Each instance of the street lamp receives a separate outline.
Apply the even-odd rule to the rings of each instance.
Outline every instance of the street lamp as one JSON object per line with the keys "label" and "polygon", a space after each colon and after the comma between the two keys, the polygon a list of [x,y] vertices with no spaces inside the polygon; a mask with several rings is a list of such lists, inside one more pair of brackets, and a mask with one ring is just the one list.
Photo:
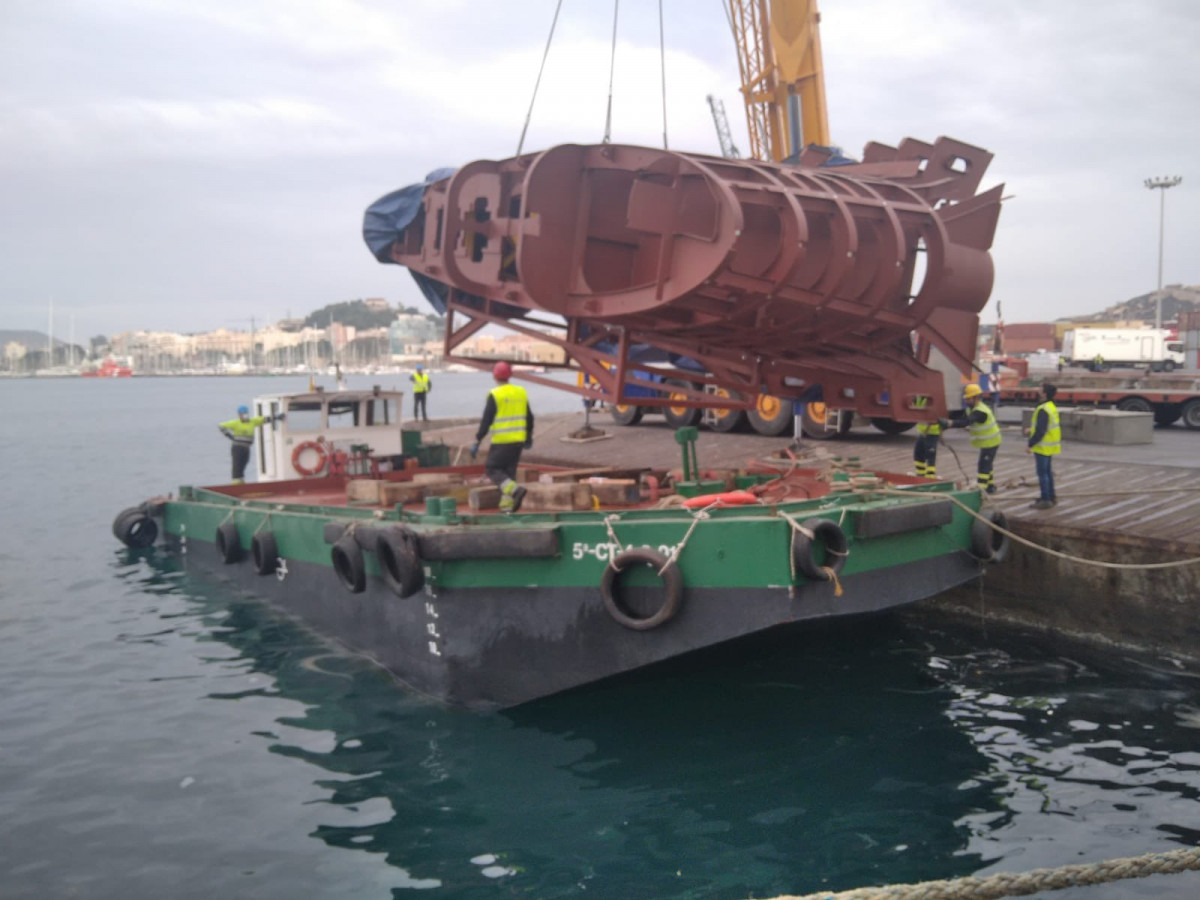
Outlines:
{"label": "street lamp", "polygon": [[1158,267],[1158,287],[1156,297],[1156,307],[1155,328],[1160,330],[1161,324],[1163,247],[1163,242],[1165,215],[1165,195],[1166,189],[1176,186],[1183,180],[1180,176],[1167,176],[1156,178],[1149,178],[1144,181],[1145,187],[1149,189],[1160,189],[1160,225]]}

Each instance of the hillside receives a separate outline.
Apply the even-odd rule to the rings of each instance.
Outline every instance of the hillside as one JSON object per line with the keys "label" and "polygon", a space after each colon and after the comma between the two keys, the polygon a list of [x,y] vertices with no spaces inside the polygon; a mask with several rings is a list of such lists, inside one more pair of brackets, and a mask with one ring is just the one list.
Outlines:
{"label": "hillside", "polygon": [[1175,321],[1181,311],[1200,309],[1200,285],[1171,285],[1163,288],[1162,292],[1154,291],[1116,304],[1094,314],[1065,317],[1058,321],[1090,322],[1088,321],[1139,320],[1153,323],[1155,318],[1156,298],[1162,296],[1162,322]]}

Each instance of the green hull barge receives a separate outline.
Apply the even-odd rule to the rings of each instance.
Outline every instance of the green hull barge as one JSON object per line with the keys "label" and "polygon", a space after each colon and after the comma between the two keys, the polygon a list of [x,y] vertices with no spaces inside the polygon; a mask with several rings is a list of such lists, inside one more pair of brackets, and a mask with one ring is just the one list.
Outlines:
{"label": "green hull barge", "polygon": [[[323,471],[313,476],[237,485],[180,488],[177,497],[153,499],[117,515],[113,533],[132,548],[147,548],[159,541],[195,569],[235,583],[356,653],[366,655],[414,690],[448,704],[476,708],[508,707],[773,628],[813,619],[869,613],[917,601],[976,578],[986,563],[1003,560],[1008,540],[988,524],[1004,525],[998,512],[980,513],[981,494],[942,482],[845,470],[804,469],[785,461],[749,465],[739,472],[606,478],[543,467],[522,468],[530,496],[521,512],[506,515],[487,507],[490,487],[480,465],[417,467],[394,456],[394,471]],[[589,508],[538,511],[537,505],[581,497]],[[347,395],[329,395],[345,407]]]}

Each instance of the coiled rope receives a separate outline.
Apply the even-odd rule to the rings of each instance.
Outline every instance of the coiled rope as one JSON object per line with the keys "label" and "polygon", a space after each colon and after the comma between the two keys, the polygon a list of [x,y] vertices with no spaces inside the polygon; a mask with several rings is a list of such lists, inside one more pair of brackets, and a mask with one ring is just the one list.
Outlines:
{"label": "coiled rope", "polygon": [[801,897],[786,894],[773,900],[965,900],[994,900],[1072,887],[1102,884],[1160,874],[1172,874],[1192,870],[1200,870],[1200,848],[1187,848],[1133,857],[1112,859],[1095,863],[1036,869],[1020,874],[1004,873],[983,877],[970,877],[906,884],[859,888],[833,893],[827,891],[808,894]]}

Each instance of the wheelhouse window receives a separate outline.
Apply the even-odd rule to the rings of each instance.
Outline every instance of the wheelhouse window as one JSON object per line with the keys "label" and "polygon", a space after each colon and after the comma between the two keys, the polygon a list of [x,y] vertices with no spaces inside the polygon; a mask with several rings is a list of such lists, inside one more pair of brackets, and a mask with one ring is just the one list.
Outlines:
{"label": "wheelhouse window", "polygon": [[287,425],[289,430],[295,432],[319,432],[322,428],[322,404],[318,401],[293,401],[288,402],[287,411]]}
{"label": "wheelhouse window", "polygon": [[367,426],[373,426],[390,425],[394,420],[393,401],[385,398],[375,398],[367,402]]}
{"label": "wheelhouse window", "polygon": [[360,405],[357,400],[331,400],[328,406],[328,425],[329,429],[359,427],[359,409]]}

